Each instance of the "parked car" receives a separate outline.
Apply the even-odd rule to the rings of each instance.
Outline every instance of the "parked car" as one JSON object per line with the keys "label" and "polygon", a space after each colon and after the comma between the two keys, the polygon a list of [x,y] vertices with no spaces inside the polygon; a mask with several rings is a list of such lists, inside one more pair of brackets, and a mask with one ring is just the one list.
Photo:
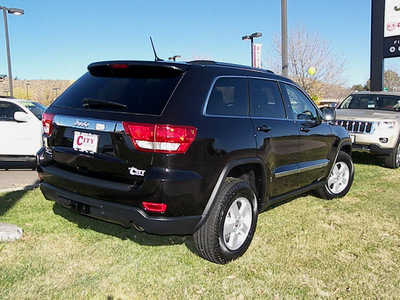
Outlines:
{"label": "parked car", "polygon": [[27,100],[3,98],[0,98],[0,161],[17,161],[30,160],[35,161],[37,152],[42,146],[42,139],[43,129],[41,119],[46,107],[38,103]]}
{"label": "parked car", "polygon": [[353,145],[353,149],[359,151],[367,151],[376,156],[383,157],[385,166],[391,168],[398,168],[400,164],[400,93],[388,92],[359,92],[350,94],[338,107],[337,112],[337,123],[348,130],[352,139]]}
{"label": "parked car", "polygon": [[112,61],[89,64],[87,72],[56,100],[43,115],[44,147],[38,154],[37,160],[42,192],[46,198],[79,213],[155,234],[194,235],[194,244],[200,256],[216,263],[226,263],[242,255],[249,246],[255,231],[258,213],[278,202],[315,189],[322,198],[330,199],[343,196],[349,191],[353,178],[353,164],[350,156],[351,141],[347,130],[333,123],[334,109],[327,109],[323,114],[300,88],[290,80],[276,75],[269,71],[206,61],[184,63],[131,61]]}

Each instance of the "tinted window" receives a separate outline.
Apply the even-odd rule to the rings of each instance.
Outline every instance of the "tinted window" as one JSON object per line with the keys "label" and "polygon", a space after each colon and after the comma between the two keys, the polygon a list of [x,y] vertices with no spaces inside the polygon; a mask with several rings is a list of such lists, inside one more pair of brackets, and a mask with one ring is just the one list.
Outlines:
{"label": "tinted window", "polygon": [[249,81],[250,98],[251,104],[251,116],[258,117],[283,118],[286,117],[281,95],[278,87],[276,82],[264,80],[253,79]]}
{"label": "tinted window", "polygon": [[219,78],[216,82],[211,93],[206,111],[207,114],[216,115],[241,116],[247,116],[248,114],[247,80],[244,78]]}
{"label": "tinted window", "polygon": [[19,111],[23,111],[21,108],[16,105],[12,103],[6,102],[0,102],[0,121],[15,121],[14,117],[14,113]]}
{"label": "tinted window", "polygon": [[299,89],[294,86],[284,84],[283,86],[285,87],[293,114],[294,118],[300,120],[317,120],[317,110],[311,102]]}
{"label": "tinted window", "polygon": [[45,106],[39,103],[28,101],[22,101],[19,103],[27,108],[40,120],[42,119],[42,115],[46,108]]}
{"label": "tinted window", "polygon": [[[52,105],[62,107],[96,109],[116,111],[126,111],[134,113],[160,115],[181,77],[181,74],[173,77],[167,77],[157,78],[155,71],[152,77],[137,77],[133,78],[125,77],[101,77],[93,76],[89,73],[87,73],[61,95],[57,99]],[[90,105],[84,105],[83,99],[90,99]],[[109,104],[122,104],[120,105],[106,105]]]}

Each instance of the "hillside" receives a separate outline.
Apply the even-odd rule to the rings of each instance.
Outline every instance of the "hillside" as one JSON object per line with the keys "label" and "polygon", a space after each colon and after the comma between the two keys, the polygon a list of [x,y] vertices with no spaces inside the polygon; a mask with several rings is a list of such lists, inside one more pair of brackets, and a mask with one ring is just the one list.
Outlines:
{"label": "hillside", "polygon": [[[45,105],[50,105],[55,99],[55,98],[68,88],[74,81],[62,80],[22,80],[14,79],[13,82],[14,98],[23,99],[28,99],[34,101],[39,102]],[[0,96],[9,96],[9,82],[7,78],[2,82],[0,82]]]}

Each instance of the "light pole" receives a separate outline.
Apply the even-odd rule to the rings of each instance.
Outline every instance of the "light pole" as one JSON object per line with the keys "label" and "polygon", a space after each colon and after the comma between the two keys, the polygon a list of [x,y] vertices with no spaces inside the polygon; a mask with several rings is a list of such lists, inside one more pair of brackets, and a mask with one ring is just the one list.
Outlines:
{"label": "light pole", "polygon": [[168,60],[173,61],[174,61],[175,63],[176,59],[180,59],[182,57],[179,55],[174,55],[173,57],[169,57]]}
{"label": "light pole", "polygon": [[281,36],[282,42],[281,40],[282,50],[282,74],[284,77],[288,77],[288,44],[287,23],[287,0],[281,0],[281,32],[282,30]]}
{"label": "light pole", "polygon": [[254,67],[254,55],[253,42],[254,38],[257,38],[262,36],[262,33],[260,32],[256,32],[250,35],[246,35],[242,37],[242,40],[250,40],[251,42],[251,66]]}
{"label": "light pole", "polygon": [[58,96],[58,90],[61,89],[57,87],[52,89],[55,91],[55,96],[56,94],[55,100]]}
{"label": "light pole", "polygon": [[7,51],[8,71],[9,82],[10,92],[10,96],[12,99],[13,95],[13,84],[12,80],[13,80],[11,68],[10,48],[9,41],[8,27],[7,18],[6,12],[19,16],[24,14],[24,10],[23,9],[13,8],[8,8],[4,6],[0,6],[0,7],[3,11],[4,25],[5,31],[6,45]]}

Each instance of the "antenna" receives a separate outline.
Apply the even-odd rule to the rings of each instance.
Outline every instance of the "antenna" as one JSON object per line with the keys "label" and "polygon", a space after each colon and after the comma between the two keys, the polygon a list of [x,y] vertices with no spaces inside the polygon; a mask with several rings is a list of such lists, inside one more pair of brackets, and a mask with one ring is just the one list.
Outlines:
{"label": "antenna", "polygon": [[155,48],[153,42],[151,35],[150,38],[151,43],[155,58],[155,61],[164,61],[161,59],[157,56]]}

